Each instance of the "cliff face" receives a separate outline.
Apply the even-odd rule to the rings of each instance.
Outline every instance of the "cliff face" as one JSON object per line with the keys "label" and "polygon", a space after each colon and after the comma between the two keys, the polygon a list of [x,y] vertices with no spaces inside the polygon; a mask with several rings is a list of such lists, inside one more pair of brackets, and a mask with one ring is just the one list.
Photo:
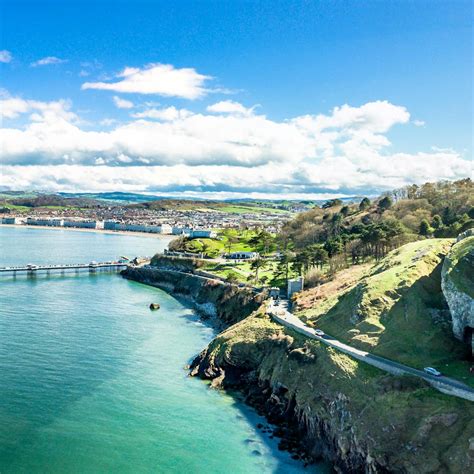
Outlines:
{"label": "cliff face", "polygon": [[205,317],[212,318],[218,327],[226,327],[237,322],[246,317],[260,306],[265,296],[264,294],[257,294],[250,288],[226,284],[218,280],[214,280],[178,270],[174,270],[175,266],[162,267],[147,266],[138,268],[130,267],[122,273],[123,277],[163,289],[187,300]]}
{"label": "cliff face", "polygon": [[[442,289],[450,310],[452,321],[453,333],[458,339],[473,343],[474,335],[474,236],[468,236],[454,245],[444,261],[442,271]],[[474,343],[472,345],[472,350],[474,355]]]}
{"label": "cliff face", "polygon": [[391,376],[323,347],[316,341],[309,341],[269,320],[262,310],[221,333],[192,363],[192,374],[211,380],[214,386],[241,390],[246,396],[247,402],[279,426],[276,434],[283,436],[282,447],[292,449],[297,442],[303,443],[307,455],[314,459],[322,457],[331,462],[339,472],[362,472],[457,473],[474,469],[474,423],[472,403],[439,394],[418,379]]}

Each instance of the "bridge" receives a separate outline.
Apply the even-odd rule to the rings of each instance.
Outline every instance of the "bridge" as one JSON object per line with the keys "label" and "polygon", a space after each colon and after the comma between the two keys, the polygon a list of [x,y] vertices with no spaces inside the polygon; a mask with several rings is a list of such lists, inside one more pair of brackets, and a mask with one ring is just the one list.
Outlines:
{"label": "bridge", "polygon": [[49,275],[55,273],[63,274],[67,272],[72,272],[77,273],[86,271],[93,274],[99,272],[118,272],[127,268],[130,262],[117,261],[101,262],[93,262],[82,264],[57,264],[41,265],[29,264],[25,266],[20,266],[0,267],[0,276],[15,276],[19,275],[34,276],[40,274],[44,274]]}

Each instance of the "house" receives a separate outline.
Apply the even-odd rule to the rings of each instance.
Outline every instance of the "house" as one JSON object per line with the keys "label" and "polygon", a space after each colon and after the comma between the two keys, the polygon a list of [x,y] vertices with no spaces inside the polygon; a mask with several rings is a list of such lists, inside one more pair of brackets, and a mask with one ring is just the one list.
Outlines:
{"label": "house", "polygon": [[193,229],[190,235],[190,238],[209,238],[214,239],[212,238],[217,238],[217,234],[215,231],[203,229],[197,229],[195,230]]}
{"label": "house", "polygon": [[259,256],[258,252],[246,251],[243,251],[239,252],[234,252],[226,255],[225,258],[232,259],[254,259],[258,257]]}

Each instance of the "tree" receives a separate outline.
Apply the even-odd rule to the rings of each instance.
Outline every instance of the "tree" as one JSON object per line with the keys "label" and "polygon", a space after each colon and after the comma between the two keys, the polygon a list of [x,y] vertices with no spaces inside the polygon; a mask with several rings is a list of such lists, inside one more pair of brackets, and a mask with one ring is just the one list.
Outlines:
{"label": "tree", "polygon": [[203,256],[207,256],[207,252],[209,251],[210,247],[208,243],[204,242],[202,242],[201,253],[202,251]]}
{"label": "tree", "polygon": [[228,230],[224,234],[227,240],[226,239],[225,247],[227,251],[227,253],[231,253],[232,248],[239,240],[232,230]]}
{"label": "tree", "polygon": [[324,247],[330,258],[337,254],[343,251],[343,244],[340,238],[333,238],[335,239],[330,239],[325,242]]}
{"label": "tree", "polygon": [[345,217],[349,214],[350,208],[349,210],[349,206],[345,205],[347,206],[343,206],[340,211],[340,214]]}
{"label": "tree", "polygon": [[331,230],[333,235],[336,236],[340,234],[343,219],[342,215],[339,213],[332,215],[331,224]]}
{"label": "tree", "polygon": [[322,204],[321,208],[326,209],[328,208],[342,205],[343,202],[339,199],[331,199],[333,200],[329,200]]}
{"label": "tree", "polygon": [[319,266],[321,270],[323,266],[328,260],[328,252],[320,245],[314,245],[310,247],[309,247],[308,251],[310,256],[311,264],[315,266]]}
{"label": "tree", "polygon": [[392,198],[389,196],[385,196],[379,201],[378,206],[379,211],[382,213],[388,209],[392,206],[393,202]]}
{"label": "tree", "polygon": [[360,211],[364,211],[371,206],[371,201],[366,197],[364,197],[361,201],[359,205],[359,209]]}
{"label": "tree", "polygon": [[421,219],[423,220],[420,222],[419,230],[419,234],[423,236],[429,236],[431,233],[432,235],[433,230],[430,226],[429,222],[425,219]]}
{"label": "tree", "polygon": [[254,278],[255,282],[258,282],[259,278],[259,270],[263,269],[264,267],[268,265],[268,263],[266,260],[259,256],[258,256],[254,259],[253,259],[250,265],[251,269],[255,271]]}
{"label": "tree", "polygon": [[289,250],[285,250],[281,255],[277,266],[276,273],[277,275],[281,275],[285,277],[286,284],[288,284],[289,275],[290,269],[290,264],[295,260],[295,254]]}
{"label": "tree", "polygon": [[435,229],[439,229],[443,227],[443,223],[441,218],[438,214],[434,216],[433,215],[431,226]]}

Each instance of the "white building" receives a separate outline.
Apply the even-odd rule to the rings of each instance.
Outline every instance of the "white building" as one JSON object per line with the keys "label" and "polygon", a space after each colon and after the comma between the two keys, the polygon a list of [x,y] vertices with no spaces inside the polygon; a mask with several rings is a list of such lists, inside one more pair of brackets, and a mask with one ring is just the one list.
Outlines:
{"label": "white building", "polygon": [[226,255],[226,258],[233,259],[254,259],[258,257],[259,256],[258,252],[245,251],[242,251],[238,252],[234,252]]}
{"label": "white building", "polygon": [[194,228],[191,232],[190,237],[193,238],[217,238],[217,234],[215,231],[202,229],[198,229],[194,230]]}
{"label": "white building", "polygon": [[63,227],[86,228],[93,229],[97,228],[97,221],[93,220],[65,220],[63,224],[65,226]]}
{"label": "white building", "polygon": [[290,299],[293,294],[297,292],[302,291],[304,287],[304,279],[301,275],[300,277],[288,280],[287,293],[287,297]]}

